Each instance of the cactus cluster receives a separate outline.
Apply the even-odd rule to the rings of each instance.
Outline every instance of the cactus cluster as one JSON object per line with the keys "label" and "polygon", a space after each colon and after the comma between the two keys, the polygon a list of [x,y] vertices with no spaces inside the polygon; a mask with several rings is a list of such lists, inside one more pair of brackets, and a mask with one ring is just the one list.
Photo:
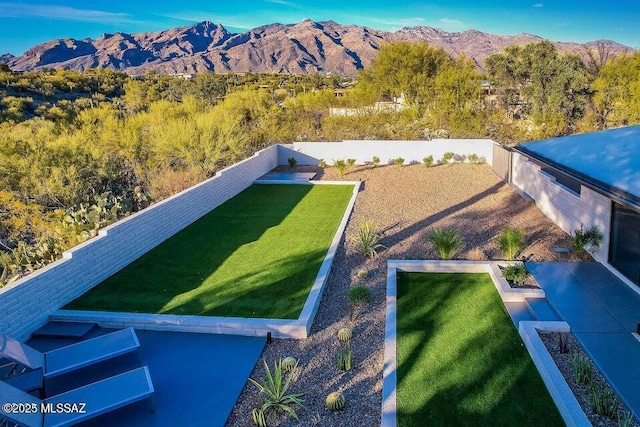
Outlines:
{"label": "cactus cluster", "polygon": [[253,422],[256,426],[261,427],[267,427],[266,417],[265,413],[262,408],[261,410],[257,408],[252,410],[252,414]]}
{"label": "cactus cluster", "polygon": [[344,327],[339,330],[337,335],[339,340],[343,342],[347,342],[351,340],[352,336],[352,331],[350,328]]}
{"label": "cactus cluster", "polygon": [[105,192],[94,197],[96,204],[88,204],[81,203],[79,208],[68,211],[64,218],[65,225],[76,228],[81,237],[80,240],[85,241],[97,234],[99,228],[109,224],[117,220],[118,216],[122,209],[121,198],[113,196],[110,192]]}
{"label": "cactus cluster", "polygon": [[297,364],[298,363],[296,359],[292,357],[285,357],[282,361],[282,362],[281,366],[283,371],[287,372],[291,372],[292,371],[296,368]]}
{"label": "cactus cluster", "polygon": [[327,408],[331,411],[340,411],[344,409],[346,402],[346,400],[343,394],[339,392],[332,392],[327,396],[325,401]]}
{"label": "cactus cluster", "polygon": [[343,371],[347,371],[351,370],[352,366],[352,350],[348,342],[338,355],[337,362],[337,368]]}

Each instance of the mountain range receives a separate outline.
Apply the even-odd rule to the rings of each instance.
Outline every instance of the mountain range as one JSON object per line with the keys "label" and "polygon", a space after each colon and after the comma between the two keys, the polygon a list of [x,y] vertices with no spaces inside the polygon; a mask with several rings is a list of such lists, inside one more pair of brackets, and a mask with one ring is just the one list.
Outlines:
{"label": "mountain range", "polygon": [[[393,32],[352,25],[341,25],[332,21],[316,22],[307,19],[297,24],[270,24],[237,34],[231,33],[222,26],[208,21],[164,31],[131,34],[125,33],[106,34],[96,39],[56,39],[33,47],[20,56],[8,54],[0,56],[0,62],[5,62],[15,71],[61,68],[81,70],[92,68],[110,68],[136,75],[152,70],[162,73],[194,73],[206,71],[224,72],[313,73],[318,72],[351,75],[369,64],[383,44],[395,41],[425,41],[434,46],[441,47],[453,57],[466,54],[482,69],[486,57],[511,45],[520,45],[541,41],[541,37],[524,33],[510,36],[496,35],[473,30],[450,32],[430,27],[405,27]],[[584,58],[588,49],[606,48],[609,53],[616,54],[634,50],[630,47],[608,40],[600,40],[582,44],[571,42],[555,42],[558,51],[576,53]]]}

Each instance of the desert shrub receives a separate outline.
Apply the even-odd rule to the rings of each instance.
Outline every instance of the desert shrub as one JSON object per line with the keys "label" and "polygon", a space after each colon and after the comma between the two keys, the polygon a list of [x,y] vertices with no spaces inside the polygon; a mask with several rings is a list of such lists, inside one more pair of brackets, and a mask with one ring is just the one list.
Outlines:
{"label": "desert shrub", "polygon": [[351,158],[346,160],[348,167],[353,167],[355,165],[356,161],[356,159]]}
{"label": "desert shrub", "polygon": [[357,245],[360,252],[371,259],[376,258],[378,249],[384,248],[384,246],[379,243],[381,237],[379,232],[375,228],[372,221],[366,220],[359,224],[359,233],[352,239]]}
{"label": "desert shrub", "polygon": [[445,152],[443,155],[443,163],[449,163],[453,158],[455,154],[452,152]]}
{"label": "desert shrub", "polygon": [[318,168],[319,166],[320,168],[325,169],[327,166],[327,164],[324,159],[320,159],[318,164]]}
{"label": "desert shrub", "polygon": [[347,164],[346,164],[345,160],[338,160],[334,161],[333,165],[336,169],[338,172],[340,176],[344,176],[345,172],[347,168]]}
{"label": "desert shrub", "polygon": [[338,355],[337,360],[337,368],[343,371],[347,371],[351,370],[352,366],[352,353],[350,345],[347,342],[343,348]]}
{"label": "desert shrub", "polygon": [[184,170],[176,170],[169,168],[161,170],[157,173],[150,175],[148,185],[148,191],[152,200],[159,201],[188,188],[206,179],[207,175],[199,168],[192,168]]}
{"label": "desert shrub", "polygon": [[356,275],[358,279],[363,280],[367,278],[368,276],[368,272],[365,270],[359,270]]}
{"label": "desert shrub", "polygon": [[594,225],[586,230],[582,224],[579,229],[575,230],[571,235],[572,241],[571,245],[575,252],[580,257],[584,257],[587,251],[597,251],[602,243],[603,235],[598,226]]}
{"label": "desert shrub", "polygon": [[373,156],[372,161],[375,167],[376,166],[380,163],[380,158],[376,156]]}
{"label": "desert shrub", "polygon": [[396,166],[401,167],[402,167],[405,161],[405,159],[401,157],[399,157],[394,159],[393,158],[393,162]]}
{"label": "desert shrub", "polygon": [[427,240],[433,245],[441,259],[448,260],[458,253],[464,244],[464,240],[456,229],[452,227],[447,228],[436,228],[427,234]]}
{"label": "desert shrub", "polygon": [[499,244],[500,250],[507,260],[512,260],[526,247],[525,234],[524,230],[520,229],[512,229],[506,226],[499,238]]}
{"label": "desert shrub", "polygon": [[479,162],[479,158],[477,154],[473,153],[467,156],[468,161],[474,164],[478,164]]}
{"label": "desert shrub", "polygon": [[591,379],[592,367],[588,357],[578,353],[574,353],[572,356],[572,365],[574,372],[575,378],[578,383],[586,384],[590,383]]}
{"label": "desert shrub", "polygon": [[290,167],[292,167],[296,166],[297,163],[297,159],[294,157],[289,157],[287,160]]}
{"label": "desert shrub", "polygon": [[617,414],[620,401],[618,397],[603,383],[597,383],[599,384],[592,383],[590,391],[590,403],[594,412],[600,415],[610,418],[614,418]]}
{"label": "desert shrub", "polygon": [[476,261],[482,261],[486,259],[486,256],[484,252],[481,248],[477,247],[476,247],[469,252],[469,260]]}
{"label": "desert shrub", "polygon": [[523,264],[517,264],[515,265],[510,265],[505,267],[502,271],[504,278],[513,283],[518,284],[523,284],[530,275],[526,268]]}
{"label": "desert shrub", "polygon": [[371,300],[371,292],[366,286],[358,285],[350,288],[347,293],[347,299],[350,305],[355,306],[363,306],[369,304]]}
{"label": "desert shrub", "polygon": [[299,419],[293,407],[295,405],[302,407],[305,393],[289,393],[289,389],[295,377],[297,362],[289,374],[283,374],[282,359],[275,363],[273,373],[270,369],[266,361],[263,361],[265,370],[266,377],[259,382],[249,377],[249,381],[258,388],[259,392],[264,396],[265,401],[260,409],[266,414],[269,411],[279,409],[284,411],[292,416],[297,420]]}
{"label": "desert shrub", "polygon": [[431,167],[433,164],[433,162],[434,160],[432,155],[426,156],[428,157],[423,158],[423,165],[427,168]]}

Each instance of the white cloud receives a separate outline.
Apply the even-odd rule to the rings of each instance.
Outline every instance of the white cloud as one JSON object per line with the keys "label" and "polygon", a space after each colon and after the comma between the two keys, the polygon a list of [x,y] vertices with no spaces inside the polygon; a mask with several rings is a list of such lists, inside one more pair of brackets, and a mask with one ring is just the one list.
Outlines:
{"label": "white cloud", "polygon": [[99,10],[81,9],[56,5],[32,5],[17,3],[0,3],[0,17],[19,18],[29,17],[36,18],[57,19],[62,20],[73,21],[120,24],[125,23],[139,23],[128,14],[124,13],[108,12]]}
{"label": "white cloud", "polygon": [[375,24],[383,25],[388,27],[392,27],[397,29],[401,27],[411,27],[425,25],[426,23],[425,19],[418,17],[406,18],[388,19],[372,18],[368,17],[363,19],[371,22]]}
{"label": "white cloud", "polygon": [[441,24],[449,28],[457,29],[461,29],[465,27],[465,23],[459,20],[447,18],[443,18],[439,20],[440,24]]}
{"label": "white cloud", "polygon": [[545,6],[541,3],[537,3],[532,6],[534,8],[541,8]]}
{"label": "white cloud", "polygon": [[284,0],[264,0],[265,2],[275,4],[282,5],[295,8],[299,8],[300,6],[295,3]]}

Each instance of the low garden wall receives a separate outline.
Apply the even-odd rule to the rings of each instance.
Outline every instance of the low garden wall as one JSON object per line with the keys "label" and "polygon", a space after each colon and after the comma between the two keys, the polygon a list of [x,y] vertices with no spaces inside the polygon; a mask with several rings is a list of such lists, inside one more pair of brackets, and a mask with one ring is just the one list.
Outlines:
{"label": "low garden wall", "polygon": [[102,229],[98,236],[65,252],[63,258],[15,282],[0,289],[0,331],[19,340],[25,340],[30,333],[46,322],[51,314],[182,229],[250,186],[255,180],[278,165],[278,146],[272,146],[239,163],[220,171],[213,177],[201,183]]}
{"label": "low garden wall", "polygon": [[394,158],[402,157],[407,165],[411,162],[422,162],[423,158],[432,155],[435,163],[447,152],[467,156],[472,153],[484,158],[490,166],[493,161],[493,147],[498,143],[487,139],[437,139],[429,141],[372,141],[366,140],[335,142],[297,142],[292,144],[280,146],[279,155],[279,163],[286,165],[288,158],[295,157],[298,165],[317,165],[320,158],[330,165],[336,160],[353,158],[357,164],[364,164],[371,161],[374,156],[379,158],[381,164],[389,164]]}

